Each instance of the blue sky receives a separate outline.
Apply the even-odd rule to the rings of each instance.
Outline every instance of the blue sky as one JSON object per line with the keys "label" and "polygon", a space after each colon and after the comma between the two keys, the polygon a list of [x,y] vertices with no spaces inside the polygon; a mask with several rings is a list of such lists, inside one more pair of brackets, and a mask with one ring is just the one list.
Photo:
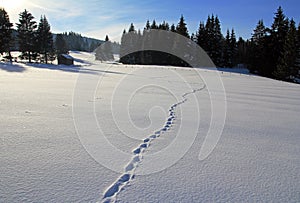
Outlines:
{"label": "blue sky", "polygon": [[18,14],[26,8],[36,17],[38,22],[40,16],[45,14],[51,24],[53,32],[75,31],[87,36],[103,39],[107,33],[112,40],[119,40],[123,30],[128,28],[130,23],[133,22],[137,28],[143,28],[147,19],[151,20],[156,19],[157,23],[166,20],[167,22],[177,24],[182,13],[185,17],[190,33],[196,32],[200,21],[205,21],[208,15],[213,14],[218,15],[221,21],[223,32],[234,27],[238,37],[249,38],[259,19],[263,19],[267,26],[271,25],[275,11],[281,4],[287,17],[293,17],[298,24],[300,21],[300,0],[258,0],[246,1],[238,0],[218,1],[196,0],[178,1],[180,0],[76,0],[51,0],[0,0],[0,7],[5,7],[9,14],[12,22],[16,23],[18,20]]}

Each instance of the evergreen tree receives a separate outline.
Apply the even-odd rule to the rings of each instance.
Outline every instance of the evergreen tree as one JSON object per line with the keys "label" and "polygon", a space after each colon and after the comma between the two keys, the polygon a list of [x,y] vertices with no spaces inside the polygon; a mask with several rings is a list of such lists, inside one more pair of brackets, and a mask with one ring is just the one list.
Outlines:
{"label": "evergreen tree", "polygon": [[292,79],[291,76],[295,76],[297,71],[295,70],[294,65],[296,60],[297,46],[296,48],[297,36],[297,31],[294,20],[291,20],[290,23],[288,32],[285,39],[283,48],[280,54],[279,59],[274,75],[277,79],[284,80],[288,80]]}
{"label": "evergreen tree", "polygon": [[176,32],[176,28],[174,24],[172,24],[170,29],[172,33],[173,32]]}
{"label": "evergreen tree", "polygon": [[188,30],[186,25],[185,20],[183,16],[184,15],[182,15],[178,24],[176,28],[176,32],[181,35],[186,37],[189,38],[189,35]]}
{"label": "evergreen tree", "polygon": [[63,54],[67,54],[68,52],[68,47],[63,34],[58,34],[56,35],[55,46],[57,55]]}
{"label": "evergreen tree", "polygon": [[150,27],[152,29],[158,29],[158,27],[155,20],[154,19]]}
{"label": "evergreen tree", "polygon": [[135,32],[136,31],[133,23],[132,22],[129,28],[128,32]]}
{"label": "evergreen tree", "polygon": [[204,23],[202,22],[200,22],[199,28],[197,34],[196,33],[197,44],[202,48],[205,50],[207,50],[207,34]]}
{"label": "evergreen tree", "polygon": [[232,65],[232,63],[231,58],[232,60],[231,44],[230,31],[227,29],[225,40],[224,46],[223,61],[224,64],[222,64],[226,67],[231,67]]}
{"label": "evergreen tree", "polygon": [[267,59],[267,55],[265,53],[266,47],[267,49],[266,40],[267,34],[267,30],[264,24],[263,20],[259,20],[257,25],[252,35],[251,42],[250,64],[250,68],[249,66],[251,72],[257,72],[263,75],[267,75],[267,64],[265,63]]}
{"label": "evergreen tree", "polygon": [[147,30],[148,30],[152,27],[150,27],[150,23],[148,19],[147,21],[144,29]]}
{"label": "evergreen tree", "polygon": [[223,48],[222,46],[224,38],[221,31],[221,25],[218,16],[217,17],[216,15],[215,22],[213,25],[213,48],[214,52],[213,55],[213,59],[216,65],[219,66],[222,64],[222,56]]}
{"label": "evergreen tree", "polygon": [[245,41],[242,37],[239,37],[239,39],[237,43],[237,51],[238,49],[237,58],[237,63],[240,64],[246,65],[249,64],[249,50],[248,52],[250,42],[248,41],[250,40]]}
{"label": "evergreen tree", "polygon": [[158,29],[169,31],[170,29],[170,28],[169,24],[164,21],[163,22],[163,23],[158,26]]}
{"label": "evergreen tree", "polygon": [[218,17],[214,17],[214,15],[210,16],[212,17],[208,16],[205,27],[206,42],[204,48],[215,64],[215,65],[220,67],[224,64],[222,64],[223,59],[222,55],[223,51],[224,38],[221,32],[221,26]]}
{"label": "evergreen tree", "polygon": [[[271,42],[270,42],[273,49],[272,51],[272,55],[266,59],[269,61],[269,64],[267,72],[271,74],[273,73],[278,63],[283,63],[281,58],[279,62],[280,55],[281,57],[281,52],[283,51],[286,38],[286,36],[288,32],[289,25],[288,20],[285,16],[281,7],[280,6],[275,14],[274,21],[271,28]],[[273,76],[271,75],[266,75],[269,76]]]}
{"label": "evergreen tree", "polygon": [[25,10],[25,11],[19,14],[19,23],[17,23],[18,36],[19,42],[19,46],[20,50],[22,53],[23,57],[27,58],[27,56],[30,64],[33,55],[32,55],[35,50],[36,52],[36,41],[35,32],[37,27],[36,23],[32,14]]}
{"label": "evergreen tree", "polygon": [[297,31],[297,36],[296,51],[296,56],[294,65],[294,69],[296,73],[296,77],[300,77],[300,23],[299,23]]}
{"label": "evergreen tree", "polygon": [[259,44],[260,40],[262,40],[266,35],[266,28],[264,24],[263,20],[259,20],[259,21],[255,29],[254,28],[254,32],[252,36],[252,39],[255,44]]}
{"label": "evergreen tree", "polygon": [[2,8],[0,8],[0,54],[2,54],[5,52],[9,53],[8,54],[8,57],[12,63],[12,61],[11,50],[13,37],[12,36],[12,29],[13,25],[14,24],[10,23],[9,17],[6,11]]}
{"label": "evergreen tree", "polygon": [[53,53],[53,37],[51,31],[50,31],[51,29],[47,19],[45,16],[42,16],[39,23],[37,31],[37,41],[38,49],[39,53],[43,55],[44,56],[44,60],[47,65],[48,62],[48,55]]}
{"label": "evergreen tree", "polygon": [[231,58],[231,62],[230,67],[235,67],[233,66],[237,65],[237,46],[236,37],[234,29],[232,29],[230,39],[230,46]]}

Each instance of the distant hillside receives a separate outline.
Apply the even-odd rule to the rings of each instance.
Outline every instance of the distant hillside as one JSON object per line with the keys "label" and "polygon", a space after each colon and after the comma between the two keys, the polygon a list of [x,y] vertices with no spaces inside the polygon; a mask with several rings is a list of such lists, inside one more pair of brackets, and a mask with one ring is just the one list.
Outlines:
{"label": "distant hillside", "polygon": [[[92,52],[98,47],[105,42],[105,41],[93,38],[83,36],[80,34],[73,32],[64,32],[66,33],[62,33],[67,44],[69,50],[84,51],[88,52]],[[13,45],[13,50],[15,51],[19,51],[19,47],[17,37],[17,31],[15,30],[13,30],[13,37],[14,39],[12,43]],[[114,54],[119,54],[120,46],[118,43],[112,43],[112,50]],[[57,34],[53,34],[53,39],[55,42]]]}

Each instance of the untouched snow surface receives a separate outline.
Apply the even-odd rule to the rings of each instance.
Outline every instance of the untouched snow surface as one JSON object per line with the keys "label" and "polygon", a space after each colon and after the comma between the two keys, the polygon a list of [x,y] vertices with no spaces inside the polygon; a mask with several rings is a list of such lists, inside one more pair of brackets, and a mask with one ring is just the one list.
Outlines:
{"label": "untouched snow surface", "polygon": [[[300,86],[246,74],[219,71],[226,91],[227,111],[226,121],[222,136],[214,150],[206,160],[198,161],[199,152],[210,125],[211,113],[211,101],[205,84],[193,70],[185,68],[146,66],[133,66],[95,62],[90,54],[78,52],[71,53],[78,66],[67,67],[46,65],[0,64],[0,202],[191,202],[299,202],[300,198],[300,124]],[[73,116],[80,106],[87,119],[91,104],[99,127],[106,138],[113,146],[123,152],[118,156],[108,153],[104,147],[97,150],[99,157],[110,161],[106,167],[98,162],[88,153],[89,149],[81,143],[87,135],[80,134],[80,127]],[[186,153],[180,155],[181,144],[186,145],[184,138],[195,134],[188,126],[199,125],[193,142]],[[166,154],[164,149],[175,143],[179,153]],[[213,77],[216,72],[208,70],[198,70],[202,77]],[[162,166],[167,165],[163,170],[148,172],[149,166]],[[152,156],[159,152],[164,157],[151,164]],[[97,78],[96,86],[86,88]],[[175,160],[178,155],[179,159],[173,164],[167,160]],[[79,81],[80,76],[90,80]],[[86,89],[81,89],[80,81]],[[147,175],[138,175],[146,171]],[[75,103],[79,98],[82,103]]]}

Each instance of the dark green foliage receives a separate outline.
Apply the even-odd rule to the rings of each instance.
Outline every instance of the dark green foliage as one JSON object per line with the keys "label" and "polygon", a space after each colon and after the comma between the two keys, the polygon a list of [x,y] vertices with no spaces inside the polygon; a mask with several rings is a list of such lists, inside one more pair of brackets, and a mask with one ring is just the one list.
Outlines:
{"label": "dark green foliage", "polygon": [[63,54],[67,54],[69,49],[68,48],[67,44],[64,38],[63,34],[57,34],[56,37],[55,42],[56,54],[58,55]]}
{"label": "dark green foliage", "polygon": [[266,72],[264,70],[266,64],[265,63],[265,57],[266,48],[268,48],[264,45],[266,44],[267,30],[264,24],[263,20],[259,20],[259,21],[255,29],[254,28],[254,32],[252,35],[251,41],[251,45],[249,45],[249,49],[251,49],[251,54],[249,57],[251,61],[249,61],[250,65],[250,67],[249,67],[251,72],[255,72],[264,75],[266,75]]}
{"label": "dark green foliage", "polygon": [[37,46],[38,50],[37,50],[41,56],[41,60],[45,62],[47,65],[48,61],[48,57],[49,55],[53,55],[54,51],[53,42],[53,38],[52,34],[50,30],[51,29],[47,19],[45,16],[42,16],[39,23],[38,28],[36,32],[37,42]]}
{"label": "dark green foliage", "polygon": [[189,38],[189,35],[188,30],[186,25],[185,20],[183,16],[184,15],[182,15],[178,24],[176,28],[176,32],[181,35],[186,37]]}
{"label": "dark green foliage", "polygon": [[205,50],[207,49],[207,34],[204,23],[202,22],[200,22],[199,28],[197,34],[196,33],[197,44],[202,48]]}
{"label": "dark green foliage", "polygon": [[128,31],[129,32],[135,32],[136,31],[134,26],[132,22]]}
{"label": "dark green foliage", "polygon": [[300,75],[300,23],[297,30],[297,35],[296,50],[296,56],[294,64],[295,75],[299,77]]}
{"label": "dark green foliage", "polygon": [[[133,64],[156,65],[164,65],[185,66],[189,66],[187,63],[176,57],[170,54],[157,51],[149,50],[139,51],[134,53],[128,53],[128,50],[131,50],[132,47],[137,47],[142,50],[144,46],[151,47],[153,43],[160,42],[160,36],[156,33],[150,32],[150,29],[158,29],[163,30],[170,31],[169,24],[164,21],[161,24],[157,25],[155,19],[149,28],[149,21],[147,21],[146,26],[142,34],[139,32],[134,32],[132,33],[124,31],[121,40],[120,62],[127,64]],[[132,30],[133,24],[131,24],[129,29]],[[174,24],[171,28],[173,27],[175,33],[175,28]],[[175,47],[170,47],[171,49]]]}
{"label": "dark green foliage", "polygon": [[223,65],[226,67],[231,67],[232,65],[232,59],[231,44],[230,33],[228,29],[226,35],[225,40],[223,52]]}
{"label": "dark green foliage", "polygon": [[8,53],[8,57],[12,62],[12,58],[10,52],[13,44],[12,41],[13,41],[12,30],[13,25],[14,24],[10,23],[9,17],[7,13],[4,9],[0,8],[0,54],[7,53]]}
{"label": "dark green foliage", "polygon": [[149,20],[147,20],[146,25],[144,29],[147,30],[151,29],[150,28],[150,24]]}
{"label": "dark green foliage", "polygon": [[176,28],[174,24],[172,24],[170,29],[172,32],[176,32]]}
{"label": "dark green foliage", "polygon": [[208,16],[205,26],[203,22],[201,22],[197,33],[197,41],[198,45],[202,47],[212,59],[216,66],[220,67],[224,65],[223,52],[224,38],[221,32],[221,27],[220,23],[219,18],[213,15],[211,16],[212,17]]}
{"label": "dark green foliage", "polygon": [[23,58],[28,58],[29,62],[31,63],[32,58],[35,58],[37,49],[36,44],[37,46],[36,39],[36,32],[37,25],[32,14],[25,10],[25,11],[19,14],[19,23],[17,23],[18,36],[19,42],[19,48],[22,53]]}
{"label": "dark green foliage", "polygon": [[268,59],[269,61],[270,59],[270,65],[268,68],[268,72],[273,73],[278,64],[282,62],[280,57],[282,57],[282,51],[283,51],[287,33],[288,33],[289,28],[289,24],[288,20],[285,16],[281,7],[280,6],[275,14],[274,21],[271,28],[271,41],[273,49],[272,54],[272,58]]}
{"label": "dark green foliage", "polygon": [[151,23],[150,29],[158,29],[158,27],[155,20],[153,20],[152,25]]}
{"label": "dark green foliage", "polygon": [[254,72],[264,76],[278,79],[288,81],[293,81],[293,78],[299,74],[299,64],[297,58],[299,58],[299,43],[296,26],[294,20],[289,21],[287,17],[285,16],[281,7],[279,7],[276,12],[274,18],[271,28],[266,28],[264,25],[262,20],[259,21],[256,27],[252,36],[251,43],[247,45],[248,59],[245,60],[249,65],[251,72]]}
{"label": "dark green foliage", "polygon": [[62,33],[62,35],[64,39],[69,50],[83,51],[90,52],[94,51],[97,47],[101,45],[104,41],[100,40],[93,39],[91,38],[83,37],[81,34],[77,33],[70,31],[72,32],[68,32]]}
{"label": "dark green foliage", "polygon": [[293,76],[297,74],[297,72],[294,67],[295,61],[296,61],[297,45],[296,46],[297,40],[297,32],[296,28],[295,23],[292,19],[289,26],[289,29],[284,42],[283,48],[281,51],[274,75],[276,79],[285,80],[292,80],[291,76]]}

